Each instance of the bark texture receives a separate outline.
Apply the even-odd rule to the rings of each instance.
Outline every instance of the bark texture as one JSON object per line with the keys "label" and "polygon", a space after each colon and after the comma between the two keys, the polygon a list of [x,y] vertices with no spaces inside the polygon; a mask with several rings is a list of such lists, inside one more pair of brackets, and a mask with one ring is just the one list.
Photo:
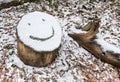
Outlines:
{"label": "bark texture", "polygon": [[58,50],[57,48],[56,50],[49,52],[37,52],[32,49],[29,47],[23,44],[19,39],[18,37],[17,39],[17,43],[18,57],[27,65],[33,66],[37,67],[46,66],[54,61],[57,56]]}

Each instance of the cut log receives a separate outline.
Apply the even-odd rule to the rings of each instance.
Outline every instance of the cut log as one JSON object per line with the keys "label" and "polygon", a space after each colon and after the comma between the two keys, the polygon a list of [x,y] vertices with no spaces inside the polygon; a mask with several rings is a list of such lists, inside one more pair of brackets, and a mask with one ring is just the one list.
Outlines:
{"label": "cut log", "polygon": [[52,16],[48,14],[41,12],[33,12],[28,14],[24,16],[23,16],[17,27],[17,44],[18,56],[24,63],[24,64],[37,67],[46,66],[53,62],[57,56],[61,41],[61,29],[59,24],[56,19]]}
{"label": "cut log", "polygon": [[49,52],[45,51],[47,52],[38,52],[27,46],[22,43],[19,39],[18,37],[17,39],[17,43],[18,57],[27,65],[38,67],[41,66],[46,66],[53,62],[57,56],[59,48],[52,51],[47,51]]}
{"label": "cut log", "polygon": [[119,60],[116,56],[115,58],[115,53],[111,52],[107,52],[106,50],[106,52],[102,50],[104,49],[100,48],[102,47],[98,45],[94,40],[94,38],[97,36],[95,36],[98,31],[99,24],[97,23],[99,22],[94,22],[94,21],[90,23],[88,23],[85,27],[85,29],[82,29],[89,32],[85,34],[69,34],[69,36],[73,38],[73,39],[77,41],[77,43],[88,51],[96,57],[107,63],[111,64],[119,68],[120,68],[120,58]]}

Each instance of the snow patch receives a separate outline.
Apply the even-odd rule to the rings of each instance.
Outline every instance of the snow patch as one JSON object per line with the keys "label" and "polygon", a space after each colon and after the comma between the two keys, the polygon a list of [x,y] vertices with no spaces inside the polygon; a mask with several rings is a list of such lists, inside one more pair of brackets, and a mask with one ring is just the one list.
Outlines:
{"label": "snow patch", "polygon": [[103,51],[112,51],[112,52],[120,54],[120,49],[111,44],[107,43],[104,39],[98,38],[100,39],[95,39],[95,43],[96,41],[97,43],[98,44],[102,47]]}
{"label": "snow patch", "polygon": [[87,32],[80,29],[76,29],[75,27],[72,27],[69,29],[73,31],[73,33],[87,33]]}

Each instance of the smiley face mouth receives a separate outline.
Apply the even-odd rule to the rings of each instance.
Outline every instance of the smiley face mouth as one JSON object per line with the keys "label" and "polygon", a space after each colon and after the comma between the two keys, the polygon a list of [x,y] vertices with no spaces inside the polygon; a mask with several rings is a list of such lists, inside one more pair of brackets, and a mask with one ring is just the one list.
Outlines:
{"label": "smiley face mouth", "polygon": [[49,36],[45,38],[41,38],[30,35],[29,37],[34,40],[41,41],[45,41],[53,37],[54,35],[54,30],[52,26],[52,35]]}

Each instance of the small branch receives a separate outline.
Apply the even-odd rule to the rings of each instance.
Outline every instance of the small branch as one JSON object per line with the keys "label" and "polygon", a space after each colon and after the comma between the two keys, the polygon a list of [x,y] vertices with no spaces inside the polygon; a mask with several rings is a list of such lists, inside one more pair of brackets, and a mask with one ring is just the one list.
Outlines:
{"label": "small branch", "polygon": [[84,31],[85,29],[88,30],[88,33],[81,35],[81,37],[86,38],[88,40],[89,40],[93,39],[98,32],[99,24],[99,20],[95,20],[97,21],[93,20],[95,21],[89,23],[86,25]]}
{"label": "small branch", "polygon": [[97,44],[93,41],[93,37],[94,39],[97,32],[98,34],[99,22],[100,21],[94,21],[90,23],[89,23],[86,25],[84,30],[88,31],[88,33],[84,34],[69,34],[69,36],[70,36],[75,40],[76,40],[78,44],[88,51],[96,57],[102,60],[103,61],[113,65],[119,68],[120,68],[120,60],[115,57],[114,54],[115,53],[107,52],[102,51],[102,48]]}
{"label": "small branch", "polygon": [[92,41],[93,38],[95,38],[95,36],[98,32],[99,24],[99,20],[95,21],[95,19],[93,22],[89,22],[85,27],[85,30],[83,26],[83,30],[88,31],[87,33],[75,34],[69,34],[69,37],[70,35],[73,39],[77,40],[79,40],[83,41],[88,42]]}
{"label": "small branch", "polygon": [[92,22],[90,22],[81,29],[84,31],[89,31],[91,26],[92,26]]}

